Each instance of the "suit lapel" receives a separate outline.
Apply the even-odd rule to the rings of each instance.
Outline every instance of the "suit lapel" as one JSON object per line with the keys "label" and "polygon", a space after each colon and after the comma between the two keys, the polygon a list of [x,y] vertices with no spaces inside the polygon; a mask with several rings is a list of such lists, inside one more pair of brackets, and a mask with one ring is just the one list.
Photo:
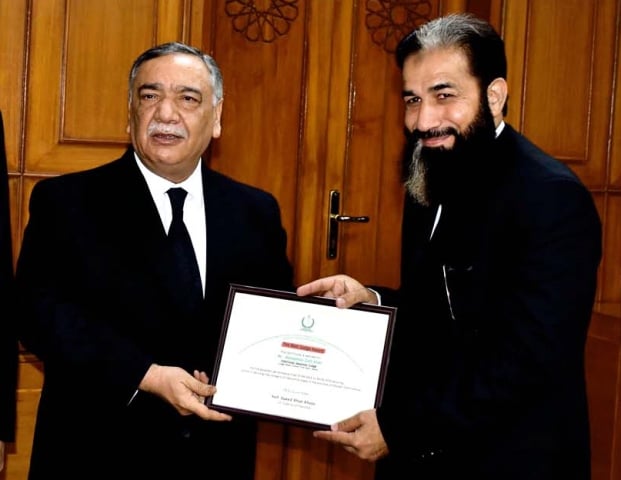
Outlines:
{"label": "suit lapel", "polygon": [[203,166],[203,187],[207,230],[206,255],[206,298],[210,297],[216,287],[227,281],[223,278],[226,267],[230,250],[227,246],[232,242],[235,231],[228,215],[230,211],[229,204],[232,200],[229,192],[223,189],[220,181],[209,169]]}
{"label": "suit lapel", "polygon": [[111,182],[115,190],[114,203],[111,210],[117,217],[118,228],[123,232],[124,244],[122,251],[124,255],[132,256],[125,261],[139,264],[138,268],[151,273],[154,279],[154,284],[163,286],[163,293],[168,295],[178,306],[181,311],[185,311],[187,305],[185,301],[184,292],[180,291],[174,272],[172,256],[168,247],[166,232],[146,182],[135,162],[131,148],[122,158]]}

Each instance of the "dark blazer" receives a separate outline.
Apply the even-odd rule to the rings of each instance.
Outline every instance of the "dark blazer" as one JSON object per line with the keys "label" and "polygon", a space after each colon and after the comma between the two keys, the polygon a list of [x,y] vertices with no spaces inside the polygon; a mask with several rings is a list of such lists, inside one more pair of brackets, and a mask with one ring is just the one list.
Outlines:
{"label": "dark blazer", "polygon": [[404,211],[401,286],[399,292],[382,291],[384,303],[394,303],[399,307],[384,402],[378,411],[379,422],[391,452],[377,467],[377,478],[400,478],[398,472],[408,471],[411,478],[428,479],[527,480],[586,479],[590,477],[589,427],[584,372],[584,350],[596,286],[597,271],[601,255],[601,224],[590,193],[573,173],[506,125],[486,160],[487,180],[478,185],[463,185],[443,207],[441,219],[431,240],[430,235],[437,208],[424,208],[407,198]]}
{"label": "dark blazer", "polygon": [[16,408],[16,392],[18,349],[17,337],[14,329],[15,313],[14,309],[12,245],[10,217],[7,164],[2,115],[0,111],[0,304],[2,311],[0,318],[0,441],[10,442],[15,440]]}
{"label": "dark blazer", "polygon": [[226,471],[229,478],[252,479],[255,457],[255,422],[241,417],[222,424],[179,415],[172,407],[155,396],[141,392],[129,403],[148,366],[154,363],[212,372],[230,282],[292,290],[292,270],[286,255],[286,234],[281,224],[279,206],[272,195],[202,167],[207,227],[206,296],[198,312],[187,309],[170,268],[171,257],[166,249],[166,233],[144,179],[134,161],[132,148],[122,158],[98,168],[39,181],[31,192],[30,216],[17,266],[17,285],[24,317],[19,335],[25,346],[44,362],[45,378],[38,412],[29,479],[53,478],[210,478],[213,472]]}

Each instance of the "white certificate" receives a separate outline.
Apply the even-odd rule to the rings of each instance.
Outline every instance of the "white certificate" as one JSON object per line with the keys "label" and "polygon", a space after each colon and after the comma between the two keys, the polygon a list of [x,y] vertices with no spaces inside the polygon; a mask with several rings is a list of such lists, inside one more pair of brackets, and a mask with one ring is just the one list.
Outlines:
{"label": "white certificate", "polygon": [[217,388],[217,393],[206,401],[215,410],[253,415],[276,421],[315,428],[326,428],[361,411],[378,407],[381,401],[396,312],[396,308],[366,304],[359,304],[347,309],[336,308],[334,300],[321,297],[298,297],[296,293],[238,285],[231,285],[215,368],[210,380]]}

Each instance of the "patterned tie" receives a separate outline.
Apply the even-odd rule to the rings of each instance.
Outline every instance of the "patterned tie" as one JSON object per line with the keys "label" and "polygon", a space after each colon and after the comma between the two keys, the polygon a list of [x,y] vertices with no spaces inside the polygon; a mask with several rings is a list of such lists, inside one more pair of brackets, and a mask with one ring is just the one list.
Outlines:
{"label": "patterned tie", "polygon": [[203,297],[203,292],[198,265],[190,236],[183,220],[183,207],[187,192],[182,188],[172,188],[167,191],[169,196],[172,208],[172,221],[168,233],[168,237],[178,271],[179,281],[179,288],[187,292],[188,298],[194,301],[201,301]]}

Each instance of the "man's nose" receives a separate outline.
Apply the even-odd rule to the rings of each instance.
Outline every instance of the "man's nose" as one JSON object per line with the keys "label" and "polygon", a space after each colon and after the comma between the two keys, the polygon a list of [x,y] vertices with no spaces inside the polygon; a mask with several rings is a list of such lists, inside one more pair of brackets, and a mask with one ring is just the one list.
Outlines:
{"label": "man's nose", "polygon": [[164,98],[158,104],[156,111],[156,118],[163,122],[169,122],[178,120],[178,110],[175,103],[172,99]]}
{"label": "man's nose", "polygon": [[428,103],[422,102],[417,111],[414,127],[420,131],[427,131],[439,128],[442,122],[441,115],[441,109]]}

